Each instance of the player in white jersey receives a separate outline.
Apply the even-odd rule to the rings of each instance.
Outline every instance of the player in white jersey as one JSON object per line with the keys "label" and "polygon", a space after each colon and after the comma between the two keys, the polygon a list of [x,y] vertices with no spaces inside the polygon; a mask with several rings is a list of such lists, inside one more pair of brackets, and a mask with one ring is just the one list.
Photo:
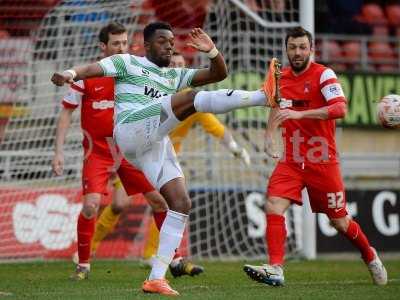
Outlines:
{"label": "player in white jersey", "polygon": [[144,30],[145,58],[126,54],[116,55],[88,65],[75,67],[60,73],[53,74],[52,81],[58,86],[78,80],[92,77],[111,76],[115,78],[116,88],[116,111],[114,137],[124,156],[137,167],[141,169],[153,185],[161,192],[168,204],[169,210],[161,229],[159,246],[149,278],[144,282],[142,289],[146,292],[158,293],[166,295],[176,295],[180,294],[171,288],[165,278],[166,270],[181,240],[191,205],[182,172],[167,135],[179,122],[196,112],[224,113],[233,109],[252,106],[265,106],[270,101],[261,90],[251,92],[235,90],[201,91],[188,90],[176,93],[177,90],[189,86],[199,86],[223,80],[227,75],[227,68],[223,58],[208,35],[198,28],[192,30],[190,34],[191,45],[200,51],[206,53],[210,60],[210,67],[201,69],[168,68],[173,51],[174,37],[171,27],[167,23],[157,22],[147,25]]}

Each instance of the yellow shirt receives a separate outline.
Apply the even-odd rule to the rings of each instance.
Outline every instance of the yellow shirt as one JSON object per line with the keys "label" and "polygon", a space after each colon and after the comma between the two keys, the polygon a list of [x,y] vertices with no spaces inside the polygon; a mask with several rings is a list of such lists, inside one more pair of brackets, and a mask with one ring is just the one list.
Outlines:
{"label": "yellow shirt", "polygon": [[186,119],[179,124],[169,135],[173,145],[176,153],[179,153],[181,149],[181,144],[182,140],[186,137],[190,129],[195,123],[199,122],[202,126],[205,131],[206,132],[216,137],[217,138],[222,139],[224,135],[225,129],[223,124],[217,119],[215,115],[208,113],[197,112]]}

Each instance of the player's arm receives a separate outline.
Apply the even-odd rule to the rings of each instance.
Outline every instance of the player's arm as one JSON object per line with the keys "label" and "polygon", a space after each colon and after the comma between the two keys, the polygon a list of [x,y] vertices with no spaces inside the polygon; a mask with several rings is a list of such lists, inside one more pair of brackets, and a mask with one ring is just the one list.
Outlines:
{"label": "player's arm", "polygon": [[214,43],[208,35],[204,31],[199,28],[196,28],[191,31],[190,35],[191,41],[188,45],[192,46],[202,52],[207,53],[210,60],[210,64],[208,68],[198,69],[194,75],[191,82],[191,86],[201,86],[206,84],[218,82],[226,78],[228,74],[227,66],[223,57],[216,48]]}
{"label": "player's arm", "polygon": [[66,136],[71,123],[72,115],[74,108],[69,108],[63,107],[60,113],[57,123],[56,133],[55,148],[55,153],[52,162],[52,168],[55,174],[58,176],[62,175],[64,167],[64,159],[63,148],[65,141]]}
{"label": "player's arm", "polygon": [[280,157],[280,153],[276,143],[275,138],[276,132],[280,124],[278,117],[277,117],[279,112],[279,108],[272,108],[270,111],[268,118],[267,123],[265,134],[264,149],[268,156],[272,157],[273,159],[277,159]]}
{"label": "player's arm", "polygon": [[306,119],[304,118],[313,119],[319,119],[323,120],[336,119],[344,118],[347,112],[346,102],[342,101],[337,102],[330,104],[330,103],[326,106],[317,109],[313,109],[302,111],[296,111],[287,109],[283,110],[279,113],[280,115],[280,119],[283,123],[283,121],[289,119]]}
{"label": "player's arm", "polygon": [[51,78],[51,80],[54,84],[58,86],[62,86],[67,83],[72,83],[75,81],[82,80],[87,78],[98,77],[102,77],[105,75],[103,69],[100,64],[96,62],[97,63],[93,63],[81,66],[77,66],[59,73],[54,73]]}
{"label": "player's arm", "polygon": [[52,162],[52,168],[55,174],[59,176],[63,173],[64,163],[64,159],[63,148],[65,141],[66,136],[70,126],[73,112],[80,104],[82,100],[82,96],[84,93],[84,89],[85,89],[83,81],[79,81],[71,85],[68,94],[65,95],[62,104],[62,109],[60,113],[59,117],[57,121],[56,133],[55,148],[55,153]]}

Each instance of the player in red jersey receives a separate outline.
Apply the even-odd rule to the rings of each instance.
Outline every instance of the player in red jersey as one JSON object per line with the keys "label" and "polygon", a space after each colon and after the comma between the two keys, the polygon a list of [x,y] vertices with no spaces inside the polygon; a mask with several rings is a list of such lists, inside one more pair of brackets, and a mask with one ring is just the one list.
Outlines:
{"label": "player in red jersey", "polygon": [[[123,158],[113,142],[114,90],[114,79],[110,77],[102,77],[77,81],[71,84],[69,92],[64,98],[62,102],[63,107],[60,114],[57,126],[55,153],[52,163],[53,169],[57,176],[62,174],[64,165],[63,145],[70,124],[73,111],[81,105],[81,125],[84,135],[83,141],[84,157],[82,175],[83,199],[83,206],[78,219],[77,229],[79,262],[75,272],[70,278],[79,280],[88,278],[90,267],[89,263],[91,242],[95,228],[96,219],[102,194],[106,193],[107,184],[110,179],[114,179],[116,172],[121,180],[124,188],[129,196],[142,192],[152,207],[157,226],[160,229],[168,208],[166,201],[152,186],[141,171],[136,169]],[[113,22],[102,28],[99,35],[100,47],[104,57],[127,52],[128,46],[127,30],[123,25]],[[129,203],[120,183],[114,183],[113,207],[119,209]],[[117,210],[112,213],[119,213]]]}
{"label": "player in red jersey", "polygon": [[280,85],[281,100],[279,109],[275,109],[270,117],[267,135],[274,129],[280,125],[282,129],[282,135],[284,143],[284,155],[277,165],[269,181],[267,192],[267,200],[265,208],[267,221],[266,234],[266,241],[269,257],[269,263],[261,266],[244,265],[244,270],[252,279],[263,283],[275,286],[284,284],[283,266],[286,235],[285,219],[284,214],[291,204],[302,204],[301,193],[303,187],[307,188],[312,209],[315,212],[325,213],[329,218],[332,225],[358,249],[371,274],[374,284],[383,285],[387,283],[387,273],[375,250],[371,247],[367,238],[356,221],[352,220],[348,215],[346,207],[345,191],[336,150],[335,135],[335,119],[343,118],[346,113],[346,101],[340,84],[333,70],[322,65],[311,61],[312,49],[312,35],[301,27],[289,29],[285,40],[287,55],[290,65],[282,70]]}

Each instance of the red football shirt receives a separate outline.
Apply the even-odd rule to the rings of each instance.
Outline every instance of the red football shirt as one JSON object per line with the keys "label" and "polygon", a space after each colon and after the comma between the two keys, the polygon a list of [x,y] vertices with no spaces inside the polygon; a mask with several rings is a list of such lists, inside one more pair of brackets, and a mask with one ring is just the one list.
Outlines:
{"label": "red football shirt", "polygon": [[[321,108],[335,102],[342,101],[346,101],[340,84],[333,70],[322,65],[312,62],[309,68],[303,73],[299,75],[295,75],[290,67],[283,68],[280,84],[280,88],[282,100],[280,104],[281,109],[285,108],[298,111]],[[338,162],[335,139],[335,120],[303,119],[299,120],[288,120],[282,123],[282,134],[285,145],[285,154],[283,158],[286,162],[294,162],[301,163],[305,162],[318,163],[334,163]]]}
{"label": "red football shirt", "polygon": [[81,108],[81,125],[84,134],[83,145],[86,152],[89,148],[92,151],[110,154],[110,149],[106,138],[112,138],[113,134],[114,99],[114,79],[110,77],[101,77],[83,80],[71,84],[69,92],[64,98],[62,102],[65,108],[77,108],[80,104]]}

